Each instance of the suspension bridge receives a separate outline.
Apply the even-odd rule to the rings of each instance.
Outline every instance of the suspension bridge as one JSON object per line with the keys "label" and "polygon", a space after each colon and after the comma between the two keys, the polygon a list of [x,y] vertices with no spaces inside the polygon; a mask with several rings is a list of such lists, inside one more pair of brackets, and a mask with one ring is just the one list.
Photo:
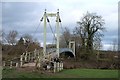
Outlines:
{"label": "suspension bridge", "polygon": [[[57,67],[58,67],[57,71],[59,71],[63,69],[63,64],[61,60],[60,61],[61,55],[61,54],[63,55],[67,55],[69,57],[75,57],[75,43],[74,41],[70,41],[68,46],[66,43],[67,47],[65,48],[60,48],[60,43],[59,45],[60,39],[60,28],[63,29],[62,26],[61,19],[59,14],[59,10],[58,9],[57,13],[50,13],[46,12],[46,8],[43,16],[40,20],[40,24],[42,21],[44,24],[44,33],[43,31],[44,35],[43,50],[44,51],[36,50],[32,52],[28,52],[26,51],[25,53],[21,54],[21,56],[15,59],[9,61],[9,66],[12,67],[13,67],[13,65],[17,67],[19,66],[20,67],[35,66],[39,67],[43,66],[42,67],[46,66],[48,68],[53,68],[54,72],[55,72]],[[47,23],[48,23],[54,37],[56,44],[55,42],[56,46],[57,47],[51,48],[47,48],[46,45],[47,45],[46,43],[47,35],[46,37],[47,33]],[[56,18],[56,32],[54,32],[50,23],[49,17],[53,17]],[[6,66],[6,64],[7,63],[3,62],[3,66]]]}
{"label": "suspension bridge", "polygon": [[[47,13],[45,9],[45,11],[44,14],[40,21],[43,21],[44,19],[44,39],[43,50],[43,54],[45,57],[46,53],[50,54],[47,52],[54,53],[52,51],[56,52],[53,54],[56,54],[56,56],[54,56],[59,58],[60,54],[59,56],[60,53],[68,52],[69,54],[69,52],[74,55],[72,56],[75,56],[75,42],[73,41],[69,42],[69,47],[67,48],[61,48],[60,50],[59,43],[60,39],[59,41],[60,33],[60,26],[62,30],[63,29],[62,26],[61,19],[59,14],[59,10],[58,9],[57,13]],[[56,41],[56,50],[55,47],[53,51],[52,49],[46,50],[46,33],[47,35],[46,28],[47,30],[46,24],[48,23],[51,30],[53,34],[54,38]],[[55,17],[56,19],[56,37],[55,34],[53,31],[52,26],[51,28],[49,17]]]}

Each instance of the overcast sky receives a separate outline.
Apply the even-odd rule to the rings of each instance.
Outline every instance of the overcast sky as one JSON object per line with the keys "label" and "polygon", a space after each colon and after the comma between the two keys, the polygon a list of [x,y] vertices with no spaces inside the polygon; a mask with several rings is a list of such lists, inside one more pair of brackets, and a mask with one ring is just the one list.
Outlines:
{"label": "overcast sky", "polygon": [[[102,40],[103,48],[105,50],[107,50],[111,48],[110,45],[111,45],[113,40],[115,39],[118,40],[118,0],[40,0],[39,2],[36,0],[34,1],[36,2],[18,2],[11,0],[14,2],[6,2],[9,0],[5,0],[7,1],[2,2],[2,26],[3,30],[7,33],[11,30],[17,30],[19,34],[19,37],[26,33],[30,34],[34,36],[34,38],[37,38],[42,44],[43,40],[43,22],[42,22],[36,32],[36,29],[40,22],[40,20],[44,13],[44,9],[47,9],[47,12],[57,12],[57,9],[59,9],[60,15],[62,21],[62,25],[63,27],[67,27],[72,31],[76,26],[76,22],[80,20],[83,15],[84,14],[88,11],[92,13],[92,12],[102,16],[105,21],[105,25],[103,26],[107,29],[106,30],[104,33],[105,36],[104,36]],[[47,34],[47,43],[51,43],[53,39],[52,34],[48,25]],[[51,20],[51,26],[54,27],[55,27],[55,19],[53,18],[49,20]]]}

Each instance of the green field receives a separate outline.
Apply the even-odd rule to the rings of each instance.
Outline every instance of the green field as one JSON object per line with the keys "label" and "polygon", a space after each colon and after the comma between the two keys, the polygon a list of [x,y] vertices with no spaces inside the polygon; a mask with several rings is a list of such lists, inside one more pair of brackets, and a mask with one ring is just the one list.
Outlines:
{"label": "green field", "polygon": [[42,73],[39,71],[34,71],[30,72],[26,71],[18,71],[15,69],[9,69],[7,68],[3,70],[3,78],[118,78],[118,70],[107,70],[93,69],[67,69],[62,71],[58,73]]}

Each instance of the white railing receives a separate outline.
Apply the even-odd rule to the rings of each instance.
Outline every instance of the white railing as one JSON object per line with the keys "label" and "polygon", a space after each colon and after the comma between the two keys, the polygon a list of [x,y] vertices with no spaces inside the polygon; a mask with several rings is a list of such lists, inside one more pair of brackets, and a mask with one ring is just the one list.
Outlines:
{"label": "white railing", "polygon": [[[19,56],[21,57],[15,58],[12,60],[7,61],[3,61],[3,66],[7,66],[11,68],[16,67],[14,68],[21,67],[26,67],[22,65],[24,65],[24,64],[33,62],[33,63],[37,64],[33,66],[35,66],[38,67],[36,66],[41,67],[41,64],[43,66],[41,63],[42,59],[44,61],[43,59],[45,58],[40,54],[40,51],[35,49],[33,52],[27,52],[27,51],[21,55]],[[54,72],[58,72],[62,70],[63,70],[63,62],[58,62],[52,61],[53,65],[54,66],[50,65],[47,65],[47,70],[51,70],[53,71],[52,72],[56,73]],[[39,60],[38,62],[36,61]],[[51,61],[48,62],[50,63]],[[51,59],[47,59],[49,60]],[[52,69],[51,68],[52,66]]]}

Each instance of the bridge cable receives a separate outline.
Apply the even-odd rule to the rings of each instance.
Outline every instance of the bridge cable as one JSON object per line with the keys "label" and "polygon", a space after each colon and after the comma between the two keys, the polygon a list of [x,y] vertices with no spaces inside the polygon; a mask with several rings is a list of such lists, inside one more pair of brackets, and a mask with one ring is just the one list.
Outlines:
{"label": "bridge cable", "polygon": [[[62,31],[62,33],[64,33],[64,29],[63,29],[62,25],[61,21],[62,22],[60,17],[59,15],[59,20]],[[65,40],[66,46],[69,46],[67,44],[67,40],[65,38],[65,35],[63,35],[64,40]]]}
{"label": "bridge cable", "polygon": [[[7,54],[15,48],[17,46],[13,46],[7,53]],[[25,52],[27,50],[30,44],[29,42],[27,46],[25,49]],[[42,22],[40,22],[37,27],[35,31],[36,32],[41,23]],[[21,57],[16,57],[13,59],[12,60],[20,58]],[[42,17],[40,21],[44,20],[43,19],[43,17]],[[34,34],[35,36],[35,33]]]}
{"label": "bridge cable", "polygon": [[[61,22],[60,21],[60,26],[62,30],[62,34],[63,32],[64,34],[64,30]],[[63,34],[63,37],[65,41],[66,46],[68,46],[67,41],[65,38],[65,35]]]}
{"label": "bridge cable", "polygon": [[55,34],[51,26],[49,19],[47,17],[47,21],[49,25],[53,35],[56,41],[56,39]]}
{"label": "bridge cable", "polygon": [[[41,24],[42,20],[43,22],[43,16],[40,20],[40,22],[35,30],[34,34],[32,35],[35,36],[38,29]],[[28,43],[27,48],[26,46],[25,51],[27,50],[30,45],[30,43]]]}
{"label": "bridge cable", "polygon": [[[47,21],[51,30],[53,35],[53,39],[52,44],[54,44],[54,39],[56,41],[57,40],[54,32],[50,23],[50,21],[47,16]],[[51,47],[54,48],[54,45]]]}

